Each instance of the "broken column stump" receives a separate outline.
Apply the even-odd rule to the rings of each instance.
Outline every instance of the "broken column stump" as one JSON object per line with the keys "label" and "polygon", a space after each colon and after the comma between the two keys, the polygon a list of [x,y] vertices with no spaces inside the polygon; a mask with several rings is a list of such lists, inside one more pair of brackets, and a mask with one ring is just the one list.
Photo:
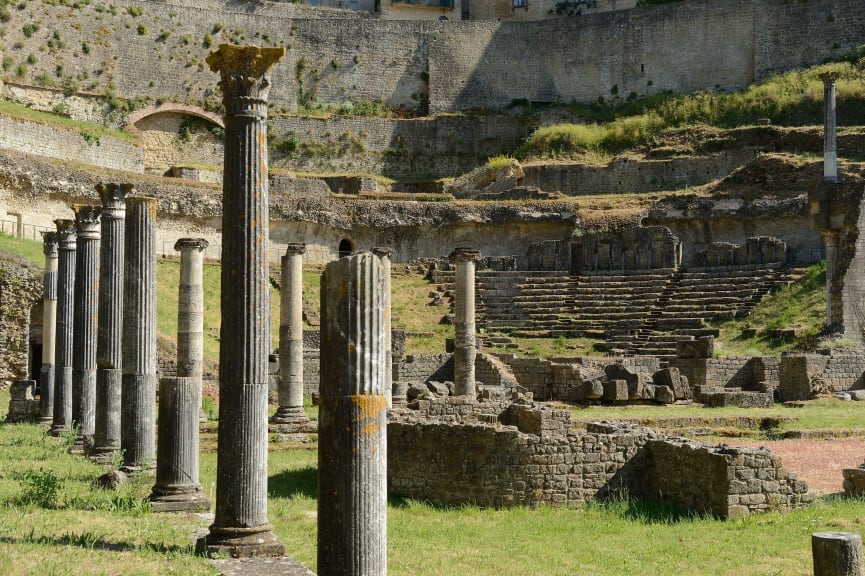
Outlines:
{"label": "broken column stump", "polygon": [[863,554],[862,541],[860,535],[854,533],[836,532],[820,532],[812,534],[812,553],[814,565],[814,576],[865,576],[865,568],[863,568]]}

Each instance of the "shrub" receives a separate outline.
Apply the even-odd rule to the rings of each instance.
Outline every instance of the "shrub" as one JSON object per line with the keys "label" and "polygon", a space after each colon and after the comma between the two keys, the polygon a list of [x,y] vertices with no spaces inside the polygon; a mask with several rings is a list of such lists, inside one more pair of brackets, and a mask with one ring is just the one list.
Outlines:
{"label": "shrub", "polygon": [[22,27],[22,31],[23,35],[27,38],[31,38],[36,31],[38,30],[38,26],[32,23],[28,23]]}
{"label": "shrub", "polygon": [[130,15],[134,17],[138,17],[142,15],[144,13],[144,9],[139,6],[133,5],[128,7],[127,11]]}
{"label": "shrub", "polygon": [[39,471],[30,470],[25,473],[22,479],[22,484],[23,490],[19,498],[19,502],[28,505],[33,505],[44,508],[56,508],[60,506],[60,502],[59,498],[64,483],[64,479],[56,474],[51,470],[44,470],[40,469]]}

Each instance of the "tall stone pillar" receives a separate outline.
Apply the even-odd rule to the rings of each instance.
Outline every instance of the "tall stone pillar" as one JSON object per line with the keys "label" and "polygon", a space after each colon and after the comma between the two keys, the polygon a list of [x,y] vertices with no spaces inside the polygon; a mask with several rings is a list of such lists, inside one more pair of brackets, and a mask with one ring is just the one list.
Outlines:
{"label": "tall stone pillar", "polygon": [[826,322],[828,327],[843,322],[843,317],[837,317],[842,308],[832,305],[836,295],[832,292],[835,290],[834,281],[834,276],[837,264],[837,233],[831,230],[822,233],[826,250]]}
{"label": "tall stone pillar", "polygon": [[383,576],[387,573],[386,488],[386,442],[387,410],[385,392],[385,347],[384,318],[386,305],[384,271],[379,259],[368,253],[360,253],[329,263],[322,277],[321,352],[321,379],[319,409],[319,425],[318,574],[322,576]]}
{"label": "tall stone pillar", "polygon": [[125,198],[134,190],[131,184],[101,183],[95,187],[102,200],[101,239],[99,283],[99,309],[97,351],[96,405],[94,445],[90,455],[95,459],[104,461],[110,459],[111,454],[121,448],[121,423],[123,310],[124,284]]}
{"label": "tall stone pillar", "polygon": [[125,255],[124,278],[124,309],[121,408],[121,447],[124,452],[123,468],[133,472],[152,464],[155,456],[155,425],[157,368],[156,345],[156,210],[157,202],[155,198],[129,195],[126,199],[126,222],[124,248]]}
{"label": "tall stone pillar", "polygon": [[820,75],[824,85],[824,180],[828,182],[838,182],[837,149],[837,128],[836,105],[836,82],[839,75],[835,72],[827,72]]}
{"label": "tall stone pillar", "polygon": [[72,421],[72,358],[76,257],[76,241],[75,222],[70,219],[55,219],[59,244],[57,283],[57,310],[56,327],[55,370],[53,419],[51,433],[57,435],[67,432],[71,429]]}
{"label": "tall stone pillar", "polygon": [[205,510],[210,508],[210,502],[203,493],[199,480],[199,417],[203,353],[203,253],[209,243],[204,239],[183,238],[177,241],[174,248],[181,252],[181,260],[178,307],[177,364],[177,377],[161,379],[159,384],[158,437],[156,483],[149,498],[155,511]]}
{"label": "tall stone pillar", "polygon": [[285,427],[290,428],[298,424],[310,422],[303,409],[304,392],[303,371],[303,330],[302,311],[303,295],[302,272],[302,257],[306,249],[305,243],[290,243],[281,261],[281,293],[279,339],[279,408],[270,421],[279,428]]}
{"label": "tall stone pillar", "polygon": [[385,306],[384,319],[385,343],[385,391],[388,409],[392,408],[392,391],[393,381],[392,377],[393,367],[392,338],[392,312],[391,297],[392,293],[391,284],[391,261],[392,257],[395,252],[393,248],[388,246],[374,248],[373,253],[380,258],[383,270]]}
{"label": "tall stone pillar", "polygon": [[42,350],[42,364],[40,372],[40,422],[49,424],[53,421],[54,398],[56,329],[57,309],[57,286],[58,252],[59,240],[56,232],[42,232],[43,238],[43,251],[45,255],[45,271],[43,279],[43,327]]}
{"label": "tall stone pillar", "polygon": [[449,260],[455,264],[455,322],[454,377],[454,395],[459,396],[465,396],[475,400],[477,395],[475,377],[475,359],[477,351],[476,341],[475,310],[475,262],[480,256],[480,252],[469,248],[456,248],[449,256]]}
{"label": "tall stone pillar", "polygon": [[73,383],[72,412],[73,422],[79,426],[77,441],[85,450],[91,446],[95,429],[96,377],[96,358],[98,319],[99,288],[100,228],[101,207],[89,205],[77,205],[73,207],[76,217],[77,239],[73,344]]}
{"label": "tall stone pillar", "polygon": [[219,73],[225,111],[225,136],[223,194],[221,297],[222,336],[220,344],[219,407],[216,502],[215,518],[208,534],[198,541],[198,551],[236,556],[282,556],[285,546],[278,541],[267,518],[267,448],[268,358],[270,347],[270,291],[268,279],[269,207],[267,157],[267,99],[270,87],[270,70],[284,55],[286,49],[224,44],[206,58],[211,70]]}

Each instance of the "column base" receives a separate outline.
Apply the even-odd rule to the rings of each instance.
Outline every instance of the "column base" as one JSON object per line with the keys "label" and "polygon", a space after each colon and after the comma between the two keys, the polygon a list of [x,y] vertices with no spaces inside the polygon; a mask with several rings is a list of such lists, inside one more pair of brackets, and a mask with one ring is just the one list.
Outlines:
{"label": "column base", "polygon": [[216,556],[238,558],[270,558],[281,557],[285,555],[285,547],[272,532],[270,523],[253,528],[228,528],[211,526],[209,534],[198,539],[196,543],[196,553],[208,557]]}
{"label": "column base", "polygon": [[93,446],[93,436],[82,436],[80,435],[75,438],[74,444],[69,449],[70,453],[77,454],[88,455]]}
{"label": "column base", "polygon": [[188,486],[167,488],[154,486],[152,492],[148,498],[151,504],[152,512],[202,511],[208,511],[211,507],[211,502],[203,493],[200,485],[192,485]]}
{"label": "column base", "polygon": [[120,450],[120,446],[113,447],[97,446],[99,447],[94,447],[89,451],[89,459],[95,463],[104,464],[112,462],[115,456]]}
{"label": "column base", "polygon": [[280,407],[271,419],[268,426],[269,432],[285,434],[302,433],[316,433],[318,430],[318,423],[310,419],[306,414],[302,407]]}
{"label": "column base", "polygon": [[52,436],[58,437],[68,433],[70,431],[70,427],[67,425],[61,425],[53,424],[49,430],[48,434]]}
{"label": "column base", "polygon": [[40,417],[37,422],[41,425],[46,425],[51,426],[53,421],[53,417]]}

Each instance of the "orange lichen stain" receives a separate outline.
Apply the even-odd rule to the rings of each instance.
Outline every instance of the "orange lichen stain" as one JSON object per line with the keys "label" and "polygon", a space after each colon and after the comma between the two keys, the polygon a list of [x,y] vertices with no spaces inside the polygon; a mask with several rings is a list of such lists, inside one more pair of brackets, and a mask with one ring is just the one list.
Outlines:
{"label": "orange lichen stain", "polygon": [[385,395],[352,395],[351,400],[359,409],[361,418],[370,419],[376,419],[382,411],[388,409]]}
{"label": "orange lichen stain", "polygon": [[377,436],[379,427],[376,423],[371,423],[362,426],[361,431],[363,435],[368,436]]}

